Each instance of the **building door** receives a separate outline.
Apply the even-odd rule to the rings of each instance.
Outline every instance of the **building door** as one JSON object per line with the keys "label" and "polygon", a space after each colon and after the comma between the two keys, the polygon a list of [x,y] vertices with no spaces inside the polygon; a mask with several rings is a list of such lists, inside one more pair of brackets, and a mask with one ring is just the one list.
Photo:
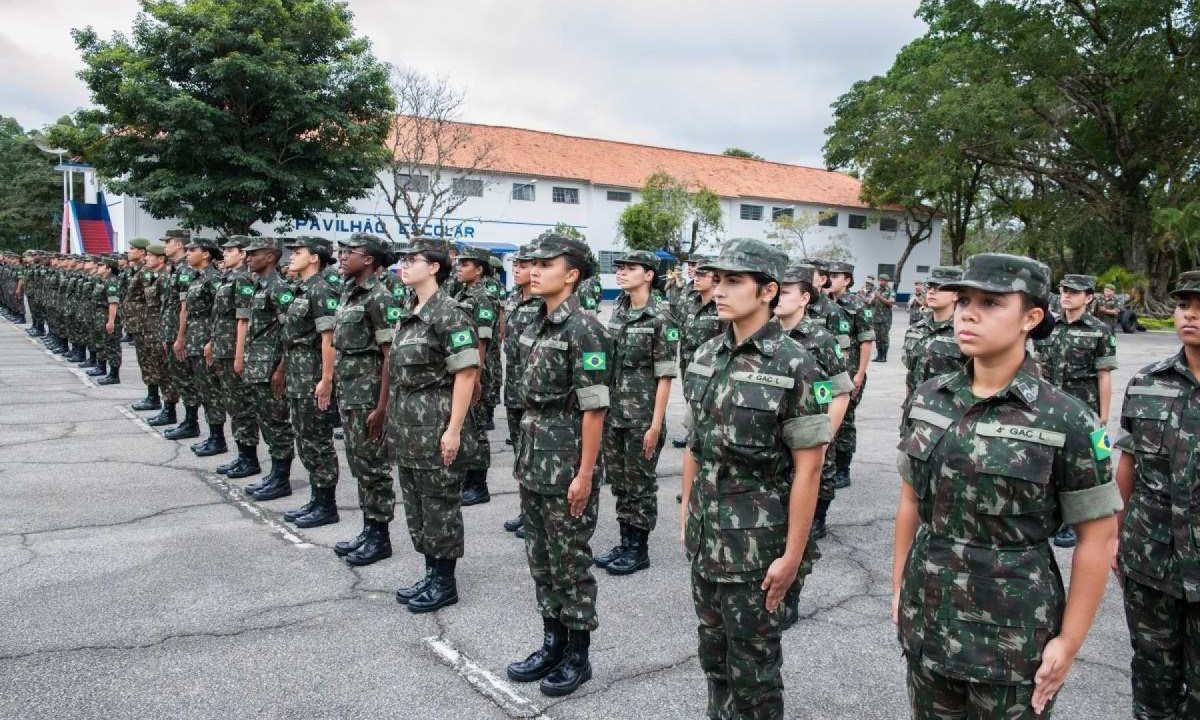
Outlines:
{"label": "building door", "polygon": [[880,275],[887,274],[893,282],[896,280],[895,273],[895,264],[879,264],[876,276],[877,279]]}

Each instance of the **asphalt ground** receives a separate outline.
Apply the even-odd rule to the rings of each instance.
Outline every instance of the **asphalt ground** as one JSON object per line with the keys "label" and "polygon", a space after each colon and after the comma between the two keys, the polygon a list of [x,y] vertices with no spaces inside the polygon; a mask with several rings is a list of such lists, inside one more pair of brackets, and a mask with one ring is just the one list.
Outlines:
{"label": "asphalt ground", "polygon": [[[413,615],[394,602],[392,591],[423,573],[423,560],[411,550],[400,508],[392,527],[394,558],[356,570],[334,557],[332,543],[357,533],[361,525],[355,483],[343,459],[338,494],[341,523],[298,532],[277,517],[307,499],[305,471],[295,462],[292,498],[257,504],[239,491],[255,478],[229,483],[211,469],[231,457],[195,458],[185,442],[165,441],[126,407],[144,394],[131,347],[126,344],[121,386],[96,387],[5,320],[0,329],[0,618],[0,718],[418,718],[698,718],[704,715],[706,685],[696,659],[696,625],[677,527],[681,451],[667,445],[660,462],[659,527],[651,537],[652,568],[621,579],[598,571],[600,628],[592,638],[593,679],[569,698],[551,700],[533,686],[507,683],[503,668],[540,644],[541,628],[521,543],[500,527],[519,507],[501,409],[492,438],[491,503],[466,509],[467,552],[458,573],[460,603],[429,615]],[[802,619],[784,640],[787,717],[800,718],[895,718],[908,716],[903,662],[888,615],[893,517],[899,485],[894,459],[904,371],[897,357],[907,319],[898,315],[892,331],[892,362],[872,365],[864,400],[858,411],[859,445],[849,488],[838,493],[819,561],[801,596]],[[1129,645],[1118,586],[1112,580],[1095,624],[1056,705],[1058,718],[1118,718],[1130,716]],[[1133,371],[1178,349],[1174,334],[1119,335],[1116,407]],[[618,538],[611,494],[605,489],[593,551],[607,550]],[[678,433],[683,405],[676,386],[668,415],[670,435]],[[1069,578],[1070,552],[1058,550],[1064,576]]]}

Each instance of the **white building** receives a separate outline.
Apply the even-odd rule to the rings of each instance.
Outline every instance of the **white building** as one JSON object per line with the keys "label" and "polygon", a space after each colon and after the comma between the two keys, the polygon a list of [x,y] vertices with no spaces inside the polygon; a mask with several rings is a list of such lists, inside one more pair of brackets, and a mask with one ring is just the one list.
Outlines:
{"label": "white building", "polygon": [[[630,203],[639,201],[639,189],[650,175],[660,169],[685,182],[704,184],[720,197],[724,228],[702,252],[714,253],[724,238],[751,237],[770,240],[776,226],[771,219],[782,214],[819,221],[805,232],[805,247],[810,256],[833,242],[843,246],[856,266],[856,280],[880,273],[894,274],[894,265],[907,243],[899,208],[872,208],[861,199],[861,183],[850,175],[814,168],[505,127],[467,124],[472,142],[491,145],[490,170],[458,179],[468,200],[442,223],[425,229],[424,235],[442,236],[506,254],[562,221],[582,231],[598,256],[606,289],[614,288],[612,260],[623,252],[623,241],[617,229],[617,217]],[[397,221],[379,191],[355,203],[351,214],[319,214],[315,220],[293,220],[290,235],[318,235],[336,241],[356,232],[390,233],[396,239],[412,233],[412,228]],[[114,196],[108,202],[118,249],[131,237],[156,237],[176,223],[152,218],[138,207],[134,198]],[[935,223],[931,240],[918,245],[909,257],[900,291],[910,290],[914,280],[924,279],[941,254],[941,221]],[[274,234],[274,227],[260,227],[263,234]],[[454,180],[454,172],[445,172],[447,182]],[[793,253],[803,254],[793,242]]]}

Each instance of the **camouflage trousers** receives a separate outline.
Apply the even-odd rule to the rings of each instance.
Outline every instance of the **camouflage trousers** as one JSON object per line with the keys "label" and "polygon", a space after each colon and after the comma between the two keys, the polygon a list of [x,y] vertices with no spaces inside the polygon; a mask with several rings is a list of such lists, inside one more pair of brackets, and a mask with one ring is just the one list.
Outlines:
{"label": "camouflage trousers", "polygon": [[461,504],[461,495],[464,471],[456,465],[450,468],[421,468],[397,467],[397,477],[402,496],[408,530],[415,550],[420,554],[440,559],[463,558],[465,541]]}
{"label": "camouflage trousers", "polygon": [[557,619],[570,629],[591,631],[598,627],[596,608],[597,585],[591,570],[592,554],[589,543],[597,524],[599,488],[595,485],[584,511],[578,519],[569,514],[566,494],[544,494],[520,485],[521,510],[524,515],[525,548],[530,574],[535,584],[535,595],[543,618]]}
{"label": "camouflage trousers", "polygon": [[167,343],[165,351],[168,372],[172,386],[182,400],[185,406],[198,406],[200,403],[190,365],[187,358],[183,361],[179,361],[175,355],[171,343]]}
{"label": "camouflage trousers", "polygon": [[468,415],[463,432],[472,434],[474,439],[471,443],[463,442],[463,449],[456,464],[461,464],[465,470],[487,470],[490,466],[491,449],[488,434],[484,427],[487,412],[484,402],[481,401],[470,406],[468,410]]}
{"label": "camouflage trousers", "polygon": [[1003,720],[1049,720],[1054,702],[1050,701],[1041,715],[1036,715],[1031,706],[1034,683],[1009,684],[974,682],[946,677],[928,668],[917,659],[908,658],[907,685],[912,720],[964,720],[981,718]]}
{"label": "camouflage trousers", "polygon": [[190,367],[191,380],[191,387],[194,394],[195,401],[190,403],[184,398],[185,405],[203,405],[204,409],[206,422],[210,425],[224,425],[226,421],[226,412],[225,403],[220,391],[219,385],[215,384],[212,371],[207,364],[204,356],[189,356],[187,360]]}
{"label": "camouflage trousers", "polygon": [[655,528],[658,512],[657,494],[658,488],[656,470],[660,454],[665,442],[665,432],[661,434],[652,458],[648,460],[644,457],[642,444],[647,428],[616,428],[606,423],[603,439],[603,459],[606,479],[616,500],[616,513],[619,522],[649,532]]}
{"label": "camouflage trousers", "polygon": [[1138,720],[1200,718],[1200,604],[1177,598],[1127,578],[1124,585],[1124,599],[1127,622],[1134,654],[1132,662],[1133,717]]}
{"label": "camouflage trousers", "polygon": [[246,384],[252,397],[258,425],[268,449],[270,457],[274,460],[289,460],[293,458],[295,437],[291,422],[287,398],[277,398],[272,391],[269,382],[252,382]]}
{"label": "camouflage trousers", "polygon": [[836,493],[835,477],[836,473],[836,447],[827,447],[823,460],[821,469],[818,499],[831,502],[835,499]]}
{"label": "camouflage trousers", "polygon": [[[121,338],[123,333],[122,324],[119,319],[115,322],[114,332],[110,334],[106,332],[105,324],[99,325],[94,332],[91,345],[98,358],[106,362],[111,370],[119,370],[122,360]],[[104,318],[106,323],[107,313]]]}
{"label": "camouflage trousers", "polygon": [[[867,379],[865,375],[862,386],[857,395],[852,395],[842,423],[834,440],[837,456],[836,460],[840,460],[848,465],[856,451],[857,441],[857,434],[855,422],[857,408],[861,401],[867,385]],[[858,365],[851,366],[856,369]],[[853,378],[853,370],[850,374]]]}
{"label": "camouflage trousers", "polygon": [[822,556],[816,539],[810,537],[806,544],[804,553],[794,581],[786,594],[786,603],[794,608],[807,579],[811,575],[816,563]]}
{"label": "camouflage trousers", "polygon": [[485,376],[482,380],[483,402],[489,409],[493,409],[501,404],[503,385],[503,373],[500,356],[498,350],[494,353],[489,347],[489,355],[485,370]]}
{"label": "camouflage trousers", "polygon": [[245,446],[256,446],[259,439],[259,428],[252,395],[249,385],[237,374],[233,371],[233,358],[214,358],[212,365],[208,369],[212,391],[220,397],[231,422],[232,434],[236,443]]}
{"label": "camouflage trousers", "polygon": [[1061,389],[1065,392],[1080,400],[1091,409],[1094,414],[1099,415],[1099,382],[1097,377],[1076,380],[1070,380],[1064,383]]}
{"label": "camouflage trousers", "polygon": [[288,398],[288,402],[298,455],[309,475],[311,485],[315,488],[333,488],[337,485],[339,474],[338,458],[333,443],[333,430],[337,416],[335,412],[330,410],[321,411],[317,407],[316,399],[312,396],[296,398]]}
{"label": "camouflage trousers", "polygon": [[146,384],[159,386],[164,402],[173,404],[178,402],[178,395],[170,382],[161,341],[157,338],[157,332],[147,332],[135,336],[135,349],[142,378]]}
{"label": "camouflage trousers", "polygon": [[519,448],[518,444],[521,434],[520,423],[525,409],[511,406],[505,406],[509,437],[512,441],[515,454],[519,455]]}
{"label": "camouflage trousers", "polygon": [[761,579],[750,582],[713,582],[693,570],[691,574],[692,594],[698,621],[698,660],[706,676],[708,692],[707,718],[724,720],[743,719],[782,719],[784,715],[781,639],[782,635],[781,612],[769,613],[765,606],[765,592],[761,588]]}
{"label": "camouflage trousers", "polygon": [[878,353],[887,353],[890,346],[891,316],[891,309],[884,310],[888,314],[881,317],[887,317],[887,322],[873,323],[873,329],[875,336],[875,348]]}
{"label": "camouflage trousers", "polygon": [[395,495],[386,439],[374,440],[370,437],[367,427],[367,418],[373,408],[363,408],[349,409],[341,407],[340,414],[345,434],[346,455],[349,467],[357,481],[359,502],[366,519],[381,522],[391,522],[394,516]]}

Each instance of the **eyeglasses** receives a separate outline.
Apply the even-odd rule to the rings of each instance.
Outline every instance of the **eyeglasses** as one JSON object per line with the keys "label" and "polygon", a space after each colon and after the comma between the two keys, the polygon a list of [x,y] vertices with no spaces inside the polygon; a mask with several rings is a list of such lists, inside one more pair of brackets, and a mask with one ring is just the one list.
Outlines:
{"label": "eyeglasses", "polygon": [[338,252],[337,254],[342,257],[354,255],[366,256],[368,254],[359,251],[353,248],[339,248]]}
{"label": "eyeglasses", "polygon": [[401,258],[399,264],[402,266],[411,266],[427,262],[425,258],[418,255],[411,255],[409,256],[405,256]]}

